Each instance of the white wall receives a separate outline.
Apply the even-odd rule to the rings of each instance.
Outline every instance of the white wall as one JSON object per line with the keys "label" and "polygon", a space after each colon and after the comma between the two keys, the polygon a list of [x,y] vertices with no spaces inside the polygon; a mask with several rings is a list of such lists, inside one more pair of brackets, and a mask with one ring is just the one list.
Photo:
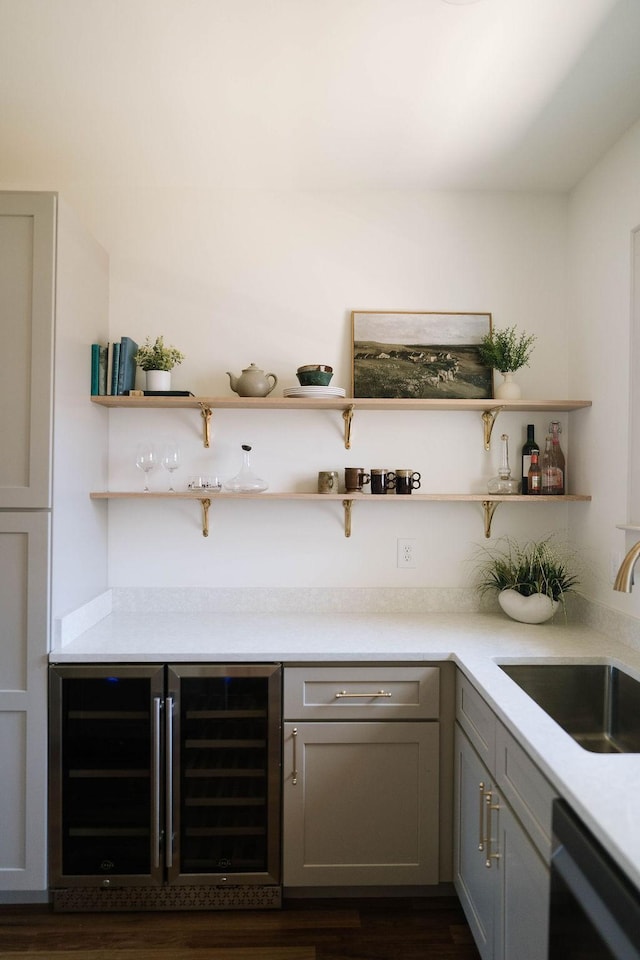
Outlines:
{"label": "white wall", "polygon": [[[491,311],[497,326],[516,324],[538,335],[532,366],[521,373],[524,396],[561,399],[567,394],[566,311],[566,201],[561,197],[506,194],[300,193],[160,191],[136,187],[99,189],[71,183],[65,194],[109,252],[111,265],[111,336],[161,334],[188,354],[185,363],[174,372],[174,386],[207,395],[231,395],[225,370],[237,372],[251,361],[280,376],[278,389],[295,383],[295,368],[305,362],[328,362],[335,367],[334,385],[350,386],[350,310],[388,309]],[[201,537],[199,506],[193,503],[121,501],[109,503],[111,586],[465,586],[472,570],[466,560],[484,539],[480,505],[394,503],[358,504],[354,509],[352,539],[344,539],[340,504],[267,503],[213,503],[210,538]],[[240,443],[254,444],[254,466],[270,483],[270,490],[314,490],[317,470],[349,465],[411,467],[423,473],[423,492],[483,492],[498,463],[498,444],[486,455],[478,414],[356,415],[352,451],[344,451],[340,413],[264,413],[257,417],[240,410],[214,414],[212,451],[202,449],[199,413],[101,411],[110,418],[111,488],[140,490],[143,479],[133,464],[136,440],[179,437],[185,462],[178,481],[199,469],[228,478],[240,467]],[[567,506],[503,506],[495,513],[494,534],[543,532],[567,525]],[[509,432],[514,471],[527,420],[535,421],[539,438],[547,429],[545,416],[502,415],[496,432]],[[420,560],[414,572],[396,570],[396,537],[417,539]],[[153,487],[167,486],[169,476],[152,476]]]}
{"label": "white wall", "polygon": [[572,536],[583,545],[592,562],[586,589],[591,597],[636,617],[640,616],[640,589],[629,595],[612,592],[609,571],[611,557],[625,552],[625,534],[615,526],[627,522],[628,460],[631,288],[631,231],[640,225],[640,124],[635,124],[572,193],[569,205],[568,275],[570,296],[570,346],[569,393],[590,395],[594,403],[589,419],[577,420],[571,439],[572,462],[581,481],[592,491],[593,501],[589,509],[571,522]]}
{"label": "white wall", "polygon": [[87,488],[104,483],[107,474],[108,434],[102,413],[87,401],[87,343],[102,339],[109,327],[109,263],[107,254],[88,233],[73,210],[58,197],[54,393],[53,467],[52,566],[53,571],[51,605],[53,621],[104,591],[108,587],[107,532],[105,520],[86,496]]}

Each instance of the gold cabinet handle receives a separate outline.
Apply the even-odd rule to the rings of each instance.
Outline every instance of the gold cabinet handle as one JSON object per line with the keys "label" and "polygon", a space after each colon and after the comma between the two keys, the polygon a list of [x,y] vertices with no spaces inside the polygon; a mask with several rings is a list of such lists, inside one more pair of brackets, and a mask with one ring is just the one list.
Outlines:
{"label": "gold cabinet handle", "polygon": [[297,727],[294,727],[292,732],[293,752],[292,775],[292,784],[296,786],[298,777],[297,766],[297,741],[298,731]]}
{"label": "gold cabinet handle", "polygon": [[486,813],[486,851],[485,868],[491,868],[492,864],[492,860],[496,860],[500,859],[500,852],[491,852],[491,811],[496,811],[500,809],[499,803],[492,803],[493,796],[491,790],[485,795]]}
{"label": "gold cabinet handle", "polygon": [[478,850],[483,852],[485,843],[484,826],[485,791],[485,786],[484,782],[479,782],[479,818],[478,841]]}
{"label": "gold cabinet handle", "polygon": [[343,690],[335,693],[335,699],[348,698],[375,698],[379,697],[390,698],[393,693],[382,690],[373,693],[369,692],[348,692]]}

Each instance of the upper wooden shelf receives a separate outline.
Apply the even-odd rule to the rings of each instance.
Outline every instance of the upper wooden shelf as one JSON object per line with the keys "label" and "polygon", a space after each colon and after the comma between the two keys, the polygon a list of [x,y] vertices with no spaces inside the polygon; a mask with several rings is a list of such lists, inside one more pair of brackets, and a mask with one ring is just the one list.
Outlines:
{"label": "upper wooden shelf", "polygon": [[469,400],[445,399],[386,399],[339,397],[311,398],[296,398],[274,397],[256,398],[195,396],[177,397],[91,396],[92,403],[110,407],[147,408],[199,408],[203,406],[215,409],[334,409],[375,410],[470,411],[501,410],[518,412],[531,411],[564,412],[591,406],[592,402],[588,400],[516,400],[483,399]]}
{"label": "upper wooden shelf", "polygon": [[310,410],[341,410],[344,423],[344,443],[346,450],[351,448],[351,426],[355,411],[476,411],[482,414],[485,449],[489,449],[494,422],[501,411],[526,412],[564,412],[591,406],[591,400],[517,400],[482,399],[470,400],[444,399],[384,399],[340,397],[306,398],[264,397],[260,398],[190,396],[184,397],[91,396],[92,402],[108,407],[177,409],[182,408],[196,408],[200,410],[203,423],[203,440],[205,448],[210,446],[210,426],[213,409]]}

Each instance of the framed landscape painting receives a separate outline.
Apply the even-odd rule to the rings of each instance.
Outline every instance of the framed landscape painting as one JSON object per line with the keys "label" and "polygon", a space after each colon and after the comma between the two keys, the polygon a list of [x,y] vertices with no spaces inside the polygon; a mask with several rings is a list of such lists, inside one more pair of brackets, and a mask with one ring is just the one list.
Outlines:
{"label": "framed landscape painting", "polygon": [[493,395],[492,369],[481,363],[479,349],[482,338],[491,331],[491,313],[456,313],[353,311],[352,316],[353,371],[353,396],[357,398],[454,399],[490,399]]}

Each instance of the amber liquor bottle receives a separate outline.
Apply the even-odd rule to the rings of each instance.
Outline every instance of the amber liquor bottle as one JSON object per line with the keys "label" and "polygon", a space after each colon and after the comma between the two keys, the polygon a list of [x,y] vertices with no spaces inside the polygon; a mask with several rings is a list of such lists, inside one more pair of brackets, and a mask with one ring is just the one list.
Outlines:
{"label": "amber liquor bottle", "polygon": [[538,460],[538,452],[534,450],[531,454],[531,464],[528,473],[528,495],[541,495],[542,479],[541,469]]}

